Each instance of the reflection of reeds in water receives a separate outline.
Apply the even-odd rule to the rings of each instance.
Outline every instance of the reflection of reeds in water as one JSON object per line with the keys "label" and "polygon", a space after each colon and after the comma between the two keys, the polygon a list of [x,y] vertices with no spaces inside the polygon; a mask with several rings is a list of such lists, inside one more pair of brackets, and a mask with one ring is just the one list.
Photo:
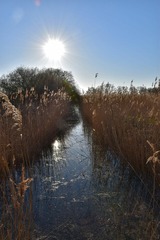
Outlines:
{"label": "reflection of reeds in water", "polygon": [[[54,138],[57,131],[62,130],[65,126],[64,118],[69,114],[69,108],[70,100],[66,93],[59,91],[56,93],[48,93],[46,92],[38,99],[36,94],[31,91],[31,95],[28,91],[25,97],[18,93],[18,96],[11,96],[12,101],[16,101],[18,98],[17,106],[19,106],[20,112],[22,115],[22,126],[20,130],[16,127],[20,125],[13,117],[12,109],[5,114],[2,110],[0,113],[0,166],[1,184],[0,191],[2,196],[0,200],[2,206],[0,210],[1,214],[0,225],[0,239],[15,239],[19,240],[26,239],[31,240],[32,214],[31,215],[32,204],[31,197],[28,197],[27,202],[25,202],[25,194],[32,180],[31,178],[25,178],[25,165],[28,164],[29,160],[41,152],[42,148],[49,144],[52,139]],[[21,178],[18,183],[14,178],[16,163],[21,167]],[[12,107],[9,101],[10,106]],[[15,129],[15,131],[11,130]]]}

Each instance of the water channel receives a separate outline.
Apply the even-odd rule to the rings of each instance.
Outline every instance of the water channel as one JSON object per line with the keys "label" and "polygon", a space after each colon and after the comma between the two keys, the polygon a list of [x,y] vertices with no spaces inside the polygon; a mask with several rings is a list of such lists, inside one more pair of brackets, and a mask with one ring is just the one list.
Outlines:
{"label": "water channel", "polygon": [[99,146],[95,146],[93,142],[93,132],[88,130],[81,118],[76,124],[69,123],[69,129],[65,136],[57,137],[53,143],[51,149],[44,153],[41,159],[32,166],[32,178],[33,176],[32,189],[33,212],[34,224],[33,239],[38,240],[86,240],[104,240],[113,240],[128,239],[132,240],[139,239],[158,239],[158,220],[153,220],[152,207],[146,187],[128,167],[121,164],[119,160],[114,157],[108,152],[104,153]]}

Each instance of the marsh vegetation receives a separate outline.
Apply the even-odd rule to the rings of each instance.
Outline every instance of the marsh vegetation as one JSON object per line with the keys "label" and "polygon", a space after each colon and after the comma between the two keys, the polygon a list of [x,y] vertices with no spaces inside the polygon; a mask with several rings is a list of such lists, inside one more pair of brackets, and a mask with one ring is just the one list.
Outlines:
{"label": "marsh vegetation", "polygon": [[136,88],[131,84],[130,88],[123,87],[115,88],[110,84],[103,84],[96,88],[90,88],[85,94],[81,96],[75,84],[72,74],[58,69],[34,69],[18,68],[7,76],[2,76],[0,86],[2,91],[0,99],[0,164],[1,186],[0,211],[1,215],[0,226],[0,239],[78,239],[159,239],[159,196],[160,130],[160,86],[155,86],[151,89],[141,88]]}
{"label": "marsh vegetation", "polygon": [[83,96],[82,111],[85,118],[91,125],[94,131],[104,148],[116,154],[124,161],[130,164],[134,171],[141,176],[145,174],[147,178],[154,175],[158,181],[159,176],[160,140],[160,113],[159,109],[160,101],[160,86],[152,89],[140,88],[135,88],[132,84],[129,89],[125,87],[114,88],[111,84],[103,84],[96,89],[90,88],[87,93]]}

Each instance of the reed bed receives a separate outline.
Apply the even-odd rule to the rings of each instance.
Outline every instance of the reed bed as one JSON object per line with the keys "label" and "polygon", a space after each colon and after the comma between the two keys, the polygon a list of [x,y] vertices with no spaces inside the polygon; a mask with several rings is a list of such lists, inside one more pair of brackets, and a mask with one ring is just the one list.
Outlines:
{"label": "reed bed", "polygon": [[[18,109],[16,109],[12,104],[12,109],[6,110],[4,114],[0,114],[0,130],[1,134],[0,143],[0,148],[1,158],[0,164],[4,165],[5,170],[5,160],[2,159],[7,159],[7,163],[13,164],[15,160],[20,162],[31,159],[37,154],[41,152],[43,148],[47,146],[54,138],[57,132],[63,130],[65,127],[65,119],[70,113],[71,106],[70,102],[70,98],[64,91],[60,90],[57,93],[45,91],[40,97],[32,91],[31,92],[27,92],[25,96],[20,93],[15,96],[10,96],[10,100],[16,105]],[[14,118],[13,119],[15,110],[18,116],[19,117]],[[8,105],[12,103],[7,102]]]}
{"label": "reed bed", "polygon": [[[26,192],[33,180],[28,176],[26,176],[26,168],[32,159],[34,159],[41,153],[43,148],[48,146],[54,138],[57,132],[65,130],[65,118],[71,114],[71,101],[69,96],[62,90],[57,91],[56,93],[45,90],[43,94],[39,97],[32,88],[31,91],[26,91],[25,96],[20,92],[15,95],[10,96],[10,102],[6,95],[1,94],[2,98],[0,104],[1,109],[0,114],[0,175],[1,179],[0,188],[0,215],[1,213],[0,222],[0,239],[7,240],[13,239],[20,240],[31,240],[32,220],[32,194],[31,190],[26,196]],[[19,176],[18,178],[16,168],[18,167]],[[11,104],[11,102],[15,104],[17,108]]]}
{"label": "reed bed", "polygon": [[160,93],[151,93],[147,92],[143,93],[133,92],[120,92],[112,91],[106,94],[102,86],[101,90],[94,91],[86,93],[83,97],[82,108],[83,115],[87,121],[91,124],[94,133],[105,149],[115,153],[122,159],[128,162],[135,171],[139,174],[147,177],[155,175],[159,182],[159,171],[160,151],[158,151],[160,148],[160,113],[159,109],[160,103]]}
{"label": "reed bed", "polygon": [[44,93],[41,97],[40,102],[30,102],[22,111],[23,122],[22,135],[22,141],[24,150],[23,152],[28,155],[24,157],[30,158],[40,152],[45,147],[51,143],[58,131],[65,130],[65,119],[70,113],[70,99],[67,94],[62,91],[58,91],[57,93],[51,92],[53,93]]}

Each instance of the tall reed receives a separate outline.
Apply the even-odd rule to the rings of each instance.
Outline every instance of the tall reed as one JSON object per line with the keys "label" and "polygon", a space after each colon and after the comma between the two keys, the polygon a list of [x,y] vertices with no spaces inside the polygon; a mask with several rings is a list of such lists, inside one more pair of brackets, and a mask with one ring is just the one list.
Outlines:
{"label": "tall reed", "polygon": [[22,110],[23,123],[22,132],[22,142],[24,150],[23,151],[27,156],[24,157],[30,158],[38,153],[53,140],[57,132],[65,128],[65,119],[70,113],[70,99],[67,94],[62,91],[58,91],[57,93],[52,92],[50,93],[45,92],[41,97],[39,101],[34,100],[29,102]]}
{"label": "tall reed", "polygon": [[1,196],[0,200],[1,206],[0,213],[1,211],[0,226],[0,239],[5,239],[9,240],[14,239],[19,240],[23,239],[25,240],[29,240],[31,239],[32,221],[32,202],[28,200],[28,203],[25,203],[25,194],[32,180],[31,178],[26,178],[25,175],[25,168],[22,164],[21,174],[21,178],[20,176],[19,182],[15,179],[14,174],[12,174],[8,170],[8,178],[4,180],[4,178],[1,182],[1,185],[0,190]]}
{"label": "tall reed", "polygon": [[[133,93],[125,92],[121,93],[114,91],[106,94],[103,88],[101,91],[97,91],[83,95],[82,111],[84,116],[87,120],[92,126],[94,132],[98,137],[99,140],[105,148],[110,150],[117,154],[122,159],[127,161],[131,165],[134,170],[140,174],[148,176],[148,172],[152,176],[153,174],[151,161],[146,165],[147,160],[152,154],[152,150],[149,146],[147,142],[154,143],[155,152],[160,149],[160,113],[159,109],[160,103],[160,94],[148,93]],[[156,179],[160,178],[158,174],[160,169],[157,163],[154,174],[156,174]]]}

